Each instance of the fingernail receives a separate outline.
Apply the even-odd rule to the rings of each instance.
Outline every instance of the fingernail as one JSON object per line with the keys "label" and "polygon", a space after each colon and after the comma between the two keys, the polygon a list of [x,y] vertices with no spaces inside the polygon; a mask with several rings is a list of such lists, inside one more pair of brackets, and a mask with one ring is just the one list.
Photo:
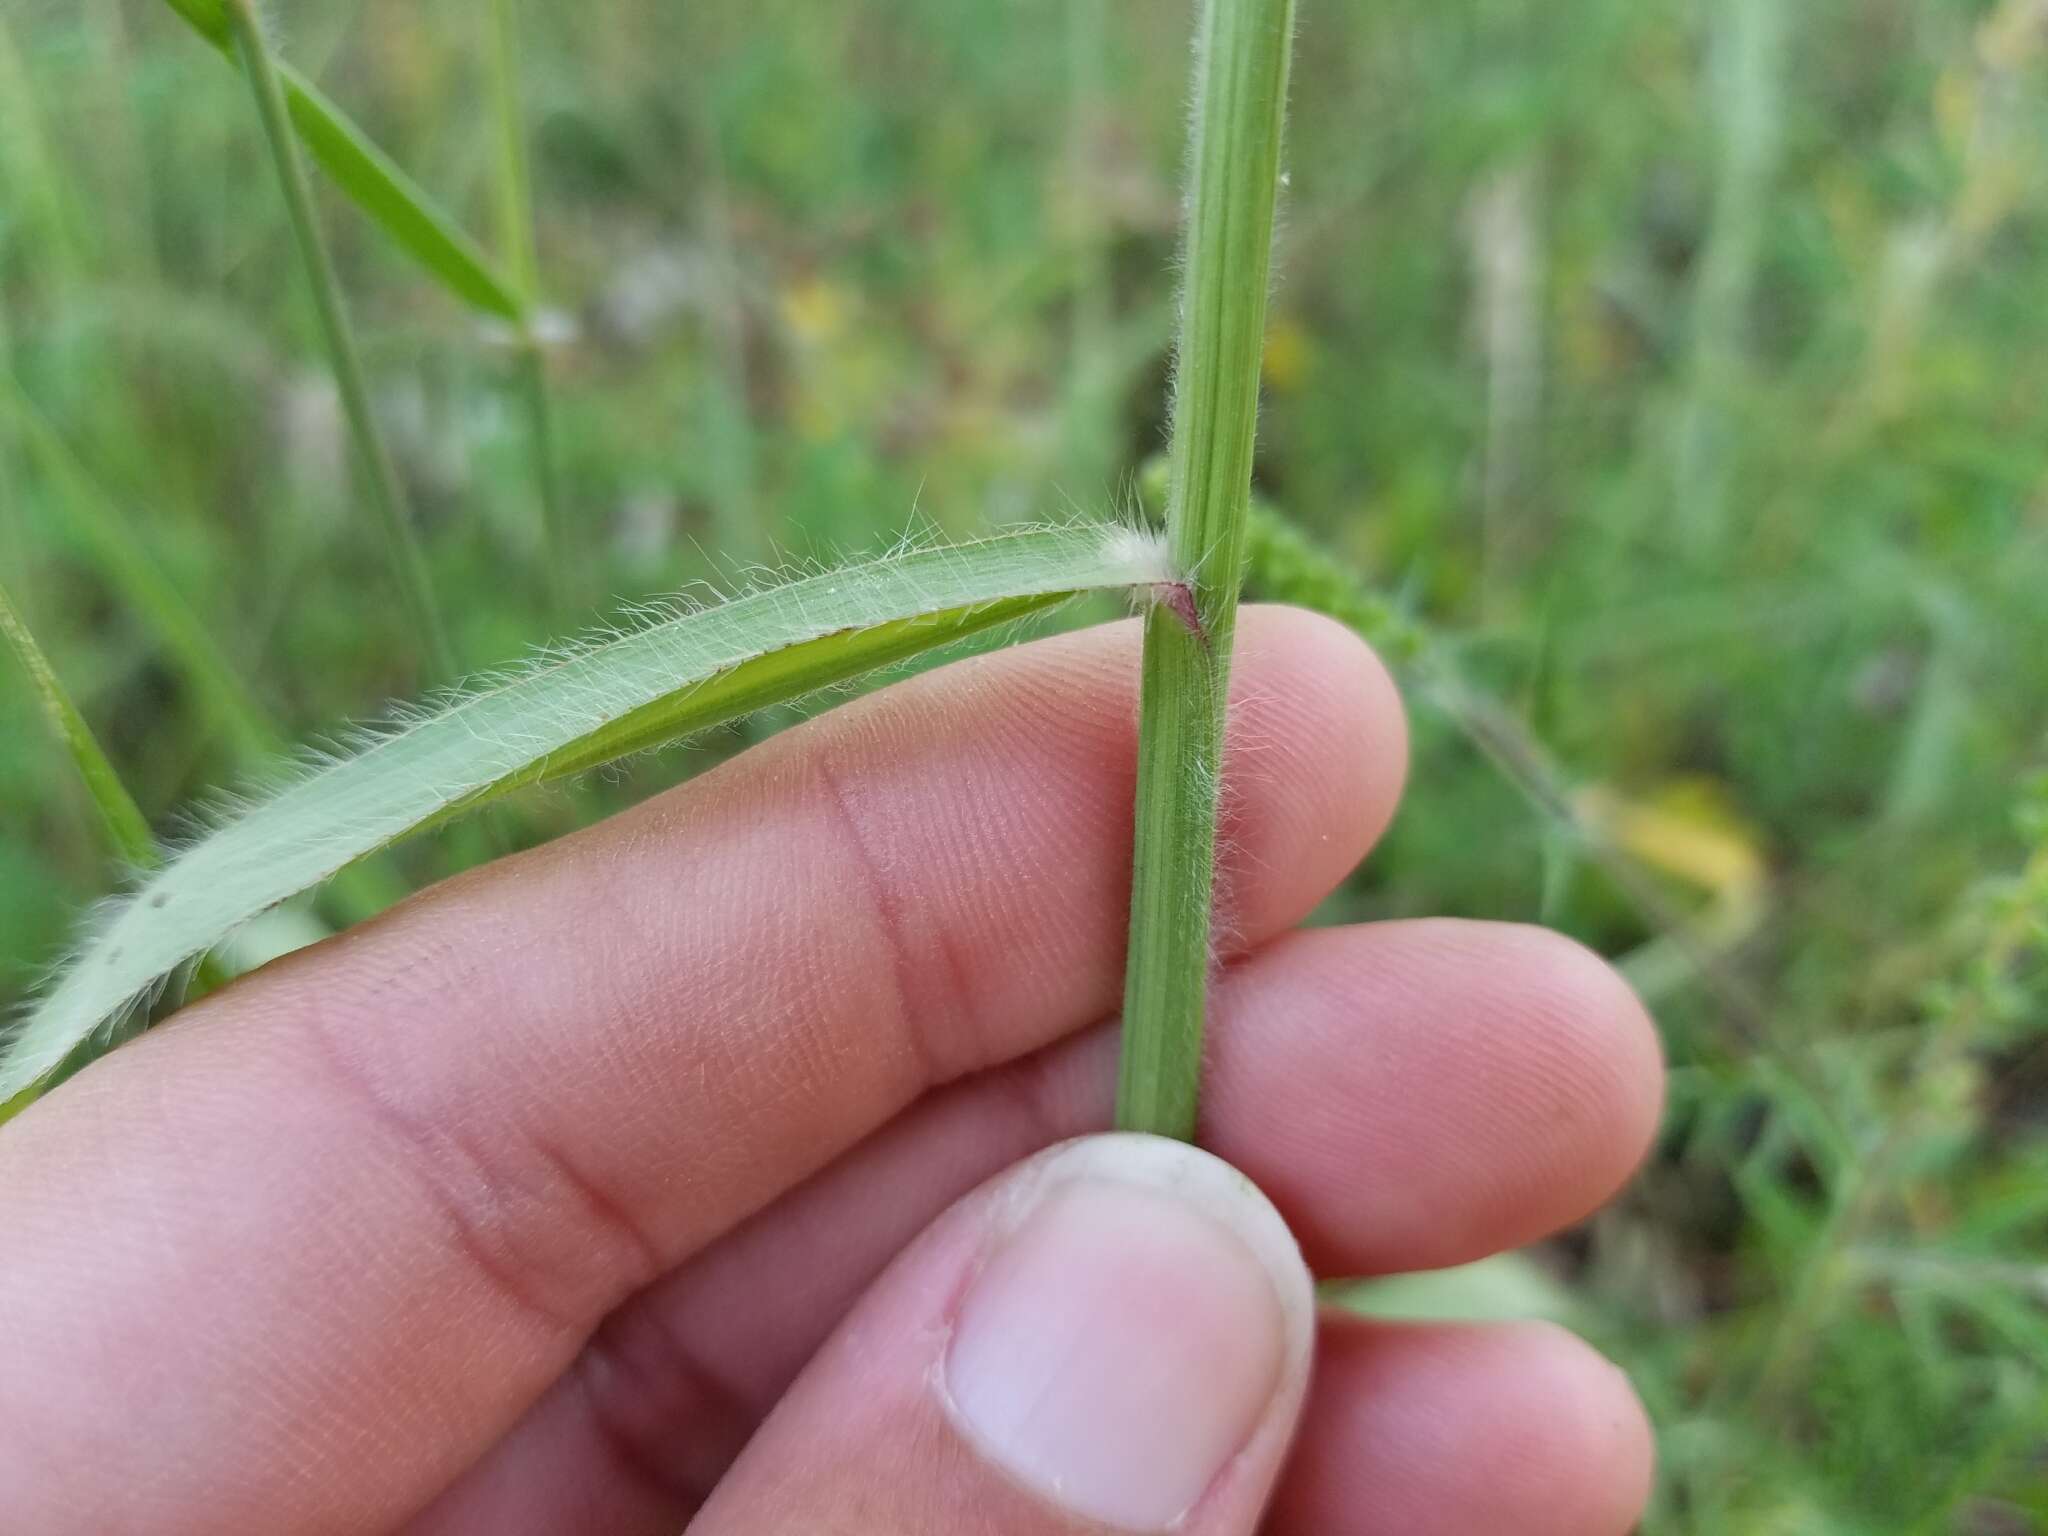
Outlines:
{"label": "fingernail", "polygon": [[1285,1386],[1298,1389],[1312,1328],[1314,1293],[1297,1247],[1277,1213],[1243,1175],[1184,1143],[1119,1134],[1079,1141],[1046,1157],[1005,1219],[1011,1224],[965,1295],[945,1361],[945,1382],[954,1414],[974,1442],[1008,1473],[1078,1516],[1142,1532],[1165,1529],[1191,1509],[1261,1426]]}

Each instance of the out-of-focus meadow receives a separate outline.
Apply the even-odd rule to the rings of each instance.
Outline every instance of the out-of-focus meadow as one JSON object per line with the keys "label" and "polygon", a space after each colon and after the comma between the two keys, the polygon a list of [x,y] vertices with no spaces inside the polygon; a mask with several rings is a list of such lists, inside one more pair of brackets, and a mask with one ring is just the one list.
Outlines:
{"label": "out-of-focus meadow", "polygon": [[[1654,1162],[1615,1210],[1520,1262],[1369,1293],[1372,1306],[1562,1316],[1633,1371],[1661,1431],[1657,1532],[2007,1534],[2048,1530],[2048,985],[2048,440],[2048,3],[1998,0],[1304,0],[1259,472],[1265,495],[1435,630],[1546,750],[1573,793],[1570,817],[1533,803],[1421,701],[1411,792],[1396,829],[1327,915],[1470,914],[1550,922],[1623,961],[1658,1012],[1672,1064],[1670,1112]],[[951,532],[1121,503],[1161,443],[1189,7],[1164,0],[759,0],[750,6],[594,0],[524,7],[524,67],[542,289],[564,319],[547,361],[570,560],[546,560],[516,358],[323,185],[320,205],[458,656],[481,667],[647,596],[775,560],[876,547],[916,518]],[[415,692],[423,671],[352,463],[283,206],[241,81],[157,0],[7,0],[0,33],[0,572],[147,812],[161,825],[268,754]],[[475,230],[490,235],[496,167],[486,7],[468,0],[279,5],[283,50]],[[19,995],[111,873],[84,799],[13,667],[0,668],[0,1000]],[[384,859],[366,889],[401,888],[599,815],[734,749],[773,720],[497,814]]]}

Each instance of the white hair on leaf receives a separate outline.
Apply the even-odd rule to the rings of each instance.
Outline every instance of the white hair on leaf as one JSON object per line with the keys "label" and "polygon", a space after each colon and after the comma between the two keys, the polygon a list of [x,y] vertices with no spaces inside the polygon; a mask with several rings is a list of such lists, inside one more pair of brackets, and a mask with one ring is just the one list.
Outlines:
{"label": "white hair on leaf", "polygon": [[581,772],[774,704],[810,695],[1087,591],[1144,591],[1174,579],[1161,539],[1112,525],[1082,523],[1011,531],[956,547],[919,542],[874,560],[782,579],[709,606],[684,595],[643,609],[635,621],[543,649],[523,665],[499,670],[302,752],[274,784],[214,796],[162,868],[137,874],[131,891],[102,903],[0,1052],[0,1102],[15,1096],[145,1006],[174,975],[254,918],[397,840],[518,786]]}

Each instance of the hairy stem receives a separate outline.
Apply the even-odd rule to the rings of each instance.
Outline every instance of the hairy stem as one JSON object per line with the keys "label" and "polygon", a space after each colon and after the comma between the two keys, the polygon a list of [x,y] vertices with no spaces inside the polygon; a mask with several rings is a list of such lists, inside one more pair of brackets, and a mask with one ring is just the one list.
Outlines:
{"label": "hairy stem", "polygon": [[1293,0],[1206,0],[1196,40],[1193,140],[1169,473],[1167,528],[1172,559],[1186,590],[1150,611],[1145,629],[1132,905],[1118,1106],[1121,1127],[1186,1138],[1194,1134],[1210,958],[1216,824],[1230,661],[1246,534],[1270,259],[1293,24]]}
{"label": "hairy stem", "polygon": [[307,274],[343,407],[364,469],[389,556],[411,622],[433,670],[445,679],[455,671],[394,464],[377,426],[356,343],[333,263],[316,219],[310,187],[299,154],[283,87],[252,0],[230,0],[227,9]]}

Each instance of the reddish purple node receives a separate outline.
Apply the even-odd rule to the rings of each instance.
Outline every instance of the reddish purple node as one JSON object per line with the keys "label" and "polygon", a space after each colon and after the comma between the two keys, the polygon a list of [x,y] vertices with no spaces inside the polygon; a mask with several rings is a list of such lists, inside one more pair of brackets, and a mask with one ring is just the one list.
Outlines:
{"label": "reddish purple node", "polygon": [[1191,584],[1183,581],[1160,583],[1153,588],[1155,599],[1207,648],[1209,643],[1209,637],[1197,609]]}

